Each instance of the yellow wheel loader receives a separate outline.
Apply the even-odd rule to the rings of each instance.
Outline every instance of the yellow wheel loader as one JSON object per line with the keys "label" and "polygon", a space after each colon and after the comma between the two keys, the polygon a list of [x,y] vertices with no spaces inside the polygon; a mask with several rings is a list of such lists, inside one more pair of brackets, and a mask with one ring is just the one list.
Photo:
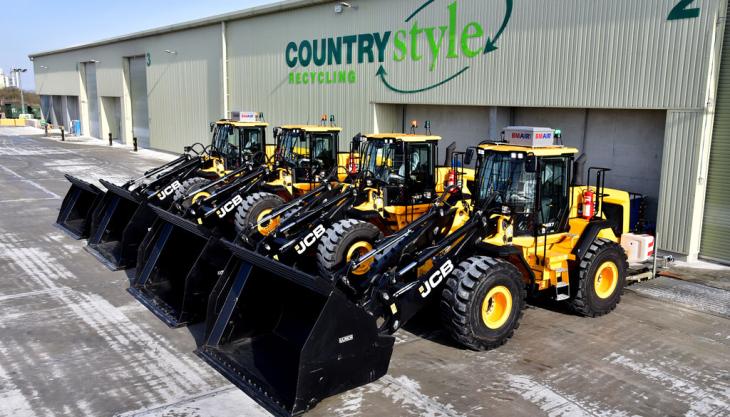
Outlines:
{"label": "yellow wheel loader", "polygon": [[[101,185],[108,186],[135,201],[145,200],[154,204],[169,205],[173,193],[180,188],[180,182],[194,175],[219,176],[239,165],[247,154],[258,152],[242,141],[234,144],[228,137],[235,134],[237,128],[248,127],[265,127],[266,123],[260,122],[243,124],[225,120],[211,124],[212,141],[208,146],[198,142],[184,148],[184,153],[174,160],[161,166],[145,172],[143,176],[130,180],[120,187],[100,179]],[[97,186],[67,174],[65,177],[72,183],[62,203],[56,225],[73,238],[80,239],[89,237],[93,216],[97,212],[103,199],[113,199]],[[240,154],[236,155],[231,149],[241,149]],[[107,206],[109,201],[103,201]]]}
{"label": "yellow wheel loader", "polygon": [[[436,165],[440,136],[394,133],[359,135],[353,139],[353,149],[358,149],[357,156],[352,155],[349,161],[358,161],[357,172],[349,182],[332,185],[305,200],[297,200],[263,212],[248,211],[246,205],[239,208],[239,218],[245,218],[248,223],[238,228],[242,242],[261,254],[310,272],[317,267],[323,275],[335,274],[360,252],[369,252],[376,240],[401,229],[427,211],[434,196],[442,192],[449,183],[463,182],[465,178],[450,166],[440,167]],[[274,222],[275,228],[268,227]]]}
{"label": "yellow wheel loader", "polygon": [[[225,265],[227,252],[220,248],[220,238],[232,239],[236,236],[235,219],[237,208],[253,200],[266,209],[301,197],[322,184],[340,179],[335,175],[339,160],[346,160],[348,153],[338,153],[339,134],[342,128],[324,125],[319,126],[287,125],[274,129],[277,144],[271,164],[241,175],[221,179],[222,185],[215,184],[192,191],[176,203],[176,212],[153,207],[157,219],[139,248],[137,260],[137,275],[128,291],[170,326],[176,327],[204,320],[209,290],[216,282],[208,276],[216,277],[221,264]],[[262,193],[276,197],[276,199],[260,199]]]}
{"label": "yellow wheel loader", "polygon": [[[387,372],[394,342],[393,334],[429,302],[439,302],[443,327],[463,347],[480,350],[498,347],[509,339],[519,324],[527,293],[540,294],[568,303],[576,312],[590,317],[607,313],[618,304],[627,273],[626,255],[617,243],[619,235],[628,231],[629,195],[624,191],[604,189],[605,169],[591,170],[598,178],[594,186],[574,186],[574,156],[577,150],[554,144],[555,131],[545,129],[507,130],[508,142],[484,143],[461,154],[467,166],[477,153],[475,182],[470,196],[456,184],[448,184],[440,195],[434,195],[422,214],[396,232],[372,243],[372,250],[356,251],[334,275],[307,273],[230,242],[224,243],[233,254],[209,298],[206,341],[196,353],[262,405],[279,414],[296,415],[313,408],[321,399],[376,380]],[[344,253],[349,241],[339,239],[330,253]],[[597,203],[592,208],[588,197]]]}
{"label": "yellow wheel loader", "polygon": [[218,180],[233,172],[240,173],[265,164],[266,123],[262,121],[245,121],[221,120],[211,125],[212,141],[202,154],[195,157],[180,157],[184,161],[161,171],[156,171],[132,182],[119,186],[100,179],[107,190],[91,217],[90,232],[86,250],[112,270],[125,269],[134,265],[136,261],[137,250],[147,231],[151,227],[155,217],[151,207],[170,209],[174,202],[183,198],[192,186],[199,188]]}

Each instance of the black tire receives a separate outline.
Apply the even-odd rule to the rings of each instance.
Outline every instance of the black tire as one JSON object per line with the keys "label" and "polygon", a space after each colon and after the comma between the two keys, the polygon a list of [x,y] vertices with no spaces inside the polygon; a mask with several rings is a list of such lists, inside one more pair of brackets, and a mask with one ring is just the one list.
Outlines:
{"label": "black tire", "polygon": [[367,242],[371,247],[382,235],[379,229],[371,223],[353,219],[345,219],[334,223],[325,233],[322,237],[317,249],[317,262],[320,273],[325,277],[332,276],[346,266],[347,260],[347,255],[351,247],[359,242]]}
{"label": "black tire", "polygon": [[173,194],[174,201],[179,201],[183,199],[186,195],[204,187],[209,184],[211,180],[201,177],[193,177],[185,180],[181,183],[182,187],[175,190]]}
{"label": "black tire", "polygon": [[[575,312],[584,316],[593,317],[604,315],[615,309],[620,300],[623,289],[625,285],[626,273],[628,266],[627,257],[621,246],[614,242],[604,239],[596,239],[587,251],[572,275],[575,279],[571,283],[574,292],[570,303],[572,308]],[[607,263],[613,263],[617,270],[616,276],[611,279],[616,281],[615,286],[605,284],[604,278],[597,282],[597,275]],[[596,288],[596,283],[604,282],[604,291]],[[609,272],[609,276],[613,275]],[[611,291],[607,292],[612,287]]]}
{"label": "black tire", "polygon": [[[235,228],[238,234],[245,230],[251,225],[258,222],[259,217],[264,211],[273,209],[284,204],[284,200],[277,195],[265,192],[257,192],[246,197],[241,205],[237,209],[235,215]],[[264,237],[264,232],[260,234]]]}
{"label": "black tire", "polygon": [[[483,256],[474,256],[462,262],[446,279],[446,284],[441,294],[440,308],[442,321],[446,329],[454,340],[465,347],[475,350],[487,350],[501,346],[510,338],[518,327],[524,309],[526,294],[525,286],[521,273],[515,266],[504,260]],[[484,319],[482,310],[489,301],[486,298],[492,290],[499,291],[505,287],[509,294],[502,292],[495,296],[501,297],[504,302],[511,299],[511,307],[501,315],[502,319],[494,323],[495,328],[490,328]]]}

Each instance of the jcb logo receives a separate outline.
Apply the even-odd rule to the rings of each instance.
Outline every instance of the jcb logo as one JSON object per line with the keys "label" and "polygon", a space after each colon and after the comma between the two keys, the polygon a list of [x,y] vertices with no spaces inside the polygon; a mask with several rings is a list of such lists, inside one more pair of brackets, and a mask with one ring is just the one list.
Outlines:
{"label": "jcb logo", "polygon": [[316,243],[319,238],[325,234],[325,230],[324,226],[320,224],[309,234],[298,243],[296,244],[295,249],[298,254],[304,254],[309,247]]}
{"label": "jcb logo", "polygon": [[451,260],[447,260],[442,266],[427,279],[419,289],[421,294],[422,298],[428,297],[434,288],[441,284],[445,277],[446,277],[452,272],[454,268],[453,264]]}
{"label": "jcb logo", "polygon": [[231,212],[238,206],[243,203],[243,199],[240,195],[236,195],[234,198],[229,201],[219,209],[216,212],[219,218],[224,218],[227,214]]}
{"label": "jcb logo", "polygon": [[176,181],[175,181],[167,187],[160,191],[156,194],[160,201],[164,201],[167,197],[173,194],[177,190],[183,191],[182,190],[183,186],[180,182]]}

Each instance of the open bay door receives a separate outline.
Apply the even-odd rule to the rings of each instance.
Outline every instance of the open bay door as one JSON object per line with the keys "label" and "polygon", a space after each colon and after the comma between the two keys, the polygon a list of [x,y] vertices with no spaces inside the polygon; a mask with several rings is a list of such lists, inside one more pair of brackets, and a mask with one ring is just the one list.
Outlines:
{"label": "open bay door", "polygon": [[730,23],[726,23],[719,81],[709,170],[700,254],[703,258],[730,263],[730,245],[727,240],[730,235],[730,72]]}

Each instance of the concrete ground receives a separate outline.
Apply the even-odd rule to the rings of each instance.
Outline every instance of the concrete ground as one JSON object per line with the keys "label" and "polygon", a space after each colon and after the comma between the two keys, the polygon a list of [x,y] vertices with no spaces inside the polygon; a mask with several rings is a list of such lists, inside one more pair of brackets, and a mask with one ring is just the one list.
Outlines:
{"label": "concrete ground", "polygon": [[[91,179],[103,177],[121,180],[160,163],[171,156],[149,152],[137,154],[116,145],[112,149],[97,141],[77,139],[63,143],[37,135],[36,129],[2,128],[0,132],[0,407],[0,416],[33,416],[263,416],[267,413],[191,353],[197,347],[191,329],[169,329],[124,291],[129,282],[125,272],[110,272],[83,249],[84,241],[74,241],[52,226],[68,185],[63,176],[64,172]],[[725,416],[730,413],[730,324],[728,290],[665,277],[630,287],[615,313],[596,319],[576,317],[555,306],[529,307],[514,338],[498,350],[476,353],[454,347],[427,315],[408,331],[400,331],[389,374],[377,382],[323,401],[309,416],[384,416],[388,415],[441,416]]]}

